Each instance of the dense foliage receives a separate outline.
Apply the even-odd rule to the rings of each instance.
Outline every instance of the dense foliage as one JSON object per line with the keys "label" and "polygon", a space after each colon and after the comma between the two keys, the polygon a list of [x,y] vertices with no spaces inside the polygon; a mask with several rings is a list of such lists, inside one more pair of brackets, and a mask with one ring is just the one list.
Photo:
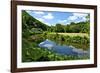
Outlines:
{"label": "dense foliage", "polygon": [[22,58],[23,62],[39,61],[55,61],[60,60],[58,61],[67,60],[77,60],[88,59],[88,58],[84,56],[84,58],[78,57],[80,56],[66,55],[60,55],[56,53],[52,52],[52,50],[50,50],[43,48],[34,47],[34,48],[25,49],[24,47],[23,52],[23,58],[22,56],[23,60]]}
{"label": "dense foliage", "polygon": [[27,29],[32,29],[34,27],[35,28],[39,28],[45,31],[47,30],[48,26],[45,24],[34,18],[25,11],[23,9],[22,14],[22,29],[23,31]]}
{"label": "dense foliage", "polygon": [[56,24],[56,26],[51,26],[51,28],[49,28],[49,31],[52,32],[60,32],[67,33],[65,32],[70,33],[89,33],[90,27],[88,20],[87,22],[82,22],[76,23],[72,22],[71,24],[64,25],[60,24]]}

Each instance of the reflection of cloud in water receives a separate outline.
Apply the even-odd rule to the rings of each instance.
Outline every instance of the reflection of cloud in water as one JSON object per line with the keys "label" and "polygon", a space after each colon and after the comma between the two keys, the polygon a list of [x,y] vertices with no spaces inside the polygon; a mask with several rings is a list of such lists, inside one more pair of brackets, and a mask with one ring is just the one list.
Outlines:
{"label": "reflection of cloud in water", "polygon": [[53,47],[57,44],[47,39],[46,40],[40,43],[39,46],[41,47],[48,48],[48,49]]}
{"label": "reflection of cloud in water", "polygon": [[46,39],[46,40],[40,43],[39,46],[40,47],[49,49],[53,49],[51,50],[57,53],[64,55],[70,55],[83,56],[89,56],[89,51],[85,51],[81,49],[78,49],[72,46],[64,46],[56,45],[56,43],[50,40]]}

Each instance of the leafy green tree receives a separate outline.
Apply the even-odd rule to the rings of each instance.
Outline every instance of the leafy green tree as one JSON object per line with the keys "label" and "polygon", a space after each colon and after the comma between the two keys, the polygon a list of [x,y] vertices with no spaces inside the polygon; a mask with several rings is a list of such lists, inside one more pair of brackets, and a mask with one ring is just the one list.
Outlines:
{"label": "leafy green tree", "polygon": [[64,29],[62,25],[58,23],[57,25],[56,23],[56,32],[64,32]]}

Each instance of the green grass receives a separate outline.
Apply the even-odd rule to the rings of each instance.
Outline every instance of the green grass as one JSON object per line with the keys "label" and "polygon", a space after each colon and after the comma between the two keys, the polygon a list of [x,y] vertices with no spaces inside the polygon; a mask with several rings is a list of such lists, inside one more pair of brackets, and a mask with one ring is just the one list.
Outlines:
{"label": "green grass", "polygon": [[[88,37],[90,36],[86,33],[58,33],[58,34],[66,36],[71,36],[71,37],[75,36],[79,36],[84,37],[84,36]],[[47,34],[57,34],[54,32],[50,32]]]}

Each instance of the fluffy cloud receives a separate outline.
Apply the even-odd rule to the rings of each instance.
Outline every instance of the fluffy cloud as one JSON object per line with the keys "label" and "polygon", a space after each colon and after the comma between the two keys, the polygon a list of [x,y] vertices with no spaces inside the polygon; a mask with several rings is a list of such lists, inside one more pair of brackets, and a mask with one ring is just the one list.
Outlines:
{"label": "fluffy cloud", "polygon": [[73,13],[74,16],[81,17],[86,17],[88,14],[77,13]]}
{"label": "fluffy cloud", "polygon": [[55,17],[50,13],[46,14],[48,15],[43,16],[43,18],[48,19],[53,19]]}
{"label": "fluffy cloud", "polygon": [[60,20],[57,22],[64,24],[70,24],[72,22],[79,23],[77,22],[82,22],[87,20],[86,17],[88,14],[83,13],[85,14],[81,13],[73,13],[72,15],[67,18],[65,19],[67,20]]}
{"label": "fluffy cloud", "polygon": [[72,20],[73,21],[77,19],[79,17],[72,15],[74,16],[69,16],[68,20]]}
{"label": "fluffy cloud", "polygon": [[[73,15],[71,16],[69,16],[68,20],[74,22],[76,22],[86,21],[86,17],[88,14],[77,13],[73,13]],[[79,21],[77,21],[77,20],[78,20]]]}

